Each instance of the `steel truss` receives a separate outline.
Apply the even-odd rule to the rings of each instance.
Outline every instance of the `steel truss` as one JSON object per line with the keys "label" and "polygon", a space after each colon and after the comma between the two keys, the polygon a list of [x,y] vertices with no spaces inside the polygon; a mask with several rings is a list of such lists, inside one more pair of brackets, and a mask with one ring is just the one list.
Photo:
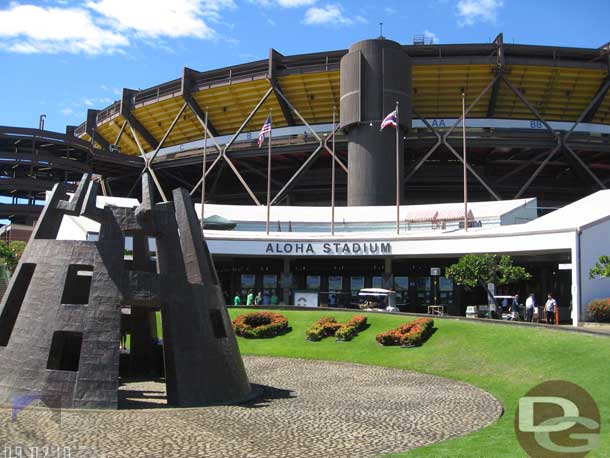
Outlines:
{"label": "steel truss", "polygon": [[[540,173],[560,150],[568,153],[576,162],[593,180],[602,189],[607,189],[606,184],[610,180],[602,181],[579,156],[568,142],[574,130],[590,113],[610,89],[610,78],[601,86],[587,107],[564,135],[553,130],[548,123],[537,110],[528,100],[523,93],[506,78],[501,47],[501,38],[495,40],[499,47],[498,56],[498,66],[495,76],[477,96],[465,111],[466,116],[491,88],[492,94],[488,111],[493,111],[493,101],[497,96],[498,86],[500,82],[504,83],[542,124],[557,144],[553,148],[536,156],[507,173],[496,182],[497,184],[518,173],[533,164],[543,159],[536,169],[527,179],[513,198],[516,199],[521,197]],[[439,147],[443,145],[463,164],[463,158],[448,141],[448,137],[463,121],[463,115],[444,133],[431,125],[425,117],[415,112],[418,117],[423,121],[427,129],[436,136],[437,141],[408,172],[405,177],[404,183],[410,181],[417,172]],[[484,180],[476,173],[470,165],[466,164],[468,169],[488,192],[497,200],[501,199],[500,195]]]}
{"label": "steel truss", "polygon": [[[228,153],[238,137],[271,94],[275,95],[288,125],[294,125],[297,117],[319,143],[283,185],[276,178],[272,181],[279,189],[270,201],[270,205],[278,205],[306,171],[310,169],[323,150],[347,173],[348,169],[345,163],[333,152],[328,143],[334,132],[322,139],[293,105],[283,92],[275,75],[275,61],[281,57],[270,52],[268,78],[269,87],[227,143],[221,147],[216,140],[217,132],[208,120],[206,125],[204,112],[192,96],[194,71],[185,68],[182,77],[182,92],[183,104],[159,142],[144,128],[131,110],[132,91],[124,89],[121,104],[121,112],[125,119],[115,140],[116,146],[128,128],[141,156],[144,162],[144,166],[128,195],[132,193],[142,175],[148,171],[163,200],[167,198],[153,167],[159,152],[187,107],[194,115],[218,153],[205,172],[206,177],[216,169],[218,164],[229,167],[256,206],[261,204],[254,191],[236,167],[236,159]],[[404,176],[403,186],[410,182],[426,162],[442,147],[451,153],[476,179],[496,201],[501,199],[501,194],[468,163],[464,164],[463,157],[450,142],[450,136],[464,121],[485,95],[491,91],[487,109],[488,116],[493,116],[500,86],[505,85],[524,105],[543,126],[555,145],[520,164],[492,183],[498,185],[533,165],[537,164],[536,168],[527,178],[513,197],[520,199],[560,150],[588,175],[599,188],[605,189],[610,179],[601,180],[582,159],[575,150],[575,145],[569,141],[575,129],[579,124],[588,120],[610,88],[610,78],[606,79],[588,105],[566,133],[555,132],[527,97],[506,76],[502,35],[500,34],[494,41],[497,63],[493,77],[485,87],[473,100],[462,115],[446,130],[437,129],[421,114],[414,112],[423,122],[428,130],[435,136],[436,141]],[[190,191],[193,195],[199,188],[204,179],[202,175]],[[146,152],[136,133],[152,147],[152,151]],[[163,170],[169,177],[184,184],[188,182]],[[261,176],[265,174],[246,164],[248,171]],[[93,130],[89,129],[94,142],[100,136]],[[88,116],[87,126],[93,125],[93,116]],[[216,178],[213,188],[219,182]]]}
{"label": "steel truss", "polygon": [[[271,93],[274,93],[278,99],[282,101],[284,116],[287,117],[286,110],[290,110],[291,116],[293,112],[319,143],[315,150],[311,153],[298,169],[279,190],[271,200],[270,204],[275,205],[281,201],[304,172],[310,168],[317,158],[320,152],[324,150],[332,157],[336,160],[340,167],[347,173],[347,166],[333,153],[331,148],[327,145],[331,136],[322,139],[296,108],[292,104],[281,90],[278,84],[275,84],[272,79],[268,79],[270,87],[260,99],[238,129],[232,136],[228,143],[222,147],[217,143],[213,136],[210,136],[219,154],[206,171],[206,178],[221,160],[224,160],[234,173],[244,188],[256,205],[262,205],[244,178],[238,171],[233,161],[228,157],[227,152],[252,118],[259,110]],[[199,188],[203,180],[202,175],[193,187],[190,194],[194,194]],[[201,125],[205,126],[204,120],[195,112],[194,113]],[[280,183],[276,180],[272,180],[275,185]],[[337,126],[336,131],[340,128]]]}

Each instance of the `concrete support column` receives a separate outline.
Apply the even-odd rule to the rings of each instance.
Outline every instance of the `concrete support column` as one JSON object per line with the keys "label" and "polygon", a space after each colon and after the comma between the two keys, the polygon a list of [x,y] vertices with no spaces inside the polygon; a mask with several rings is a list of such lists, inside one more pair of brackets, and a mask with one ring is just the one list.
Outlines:
{"label": "concrete support column", "polygon": [[391,257],[384,257],[384,267],[383,284],[383,288],[390,289],[394,290],[393,273],[393,268],[392,264],[393,258]]}
{"label": "concrete support column", "polygon": [[[288,287],[283,286],[283,291],[282,304],[287,305],[290,303],[290,292],[291,292],[290,288],[291,285]],[[288,258],[284,258],[283,261],[283,274],[290,274],[290,259]]]}
{"label": "concrete support column", "polygon": [[396,131],[390,127],[380,132],[381,122],[387,114],[395,110],[398,102],[399,123],[398,127],[399,176],[403,177],[403,137],[411,125],[411,60],[398,42],[382,39],[360,41],[351,46],[348,53],[342,57],[340,67],[341,76],[340,95],[340,126],[346,132],[348,140],[348,206],[390,205],[396,203],[396,180],[388,178],[396,176]]}
{"label": "concrete support column", "polygon": [[573,326],[579,326],[581,319],[580,280],[581,271],[580,248],[580,232],[575,232],[574,240],[571,252],[571,262],[572,266],[571,275],[572,286],[571,284],[572,306],[572,322]]}
{"label": "concrete support column", "polygon": [[552,290],[552,281],[550,268],[548,266],[544,266],[541,270],[541,277],[540,282],[542,290],[542,306],[547,299],[547,295],[549,292],[554,293]]}
{"label": "concrete support column", "polygon": [[387,273],[392,273],[392,259],[391,257],[388,257],[384,258],[384,264],[385,264],[384,268],[384,272]]}

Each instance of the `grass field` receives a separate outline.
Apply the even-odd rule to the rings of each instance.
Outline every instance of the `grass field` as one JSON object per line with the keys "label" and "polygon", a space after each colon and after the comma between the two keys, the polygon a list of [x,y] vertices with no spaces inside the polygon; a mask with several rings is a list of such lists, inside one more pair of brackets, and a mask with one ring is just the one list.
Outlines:
{"label": "grass field", "polygon": [[[418,457],[527,457],[520,447],[513,430],[514,415],[519,398],[535,385],[548,380],[567,380],[578,384],[587,390],[597,402],[602,418],[602,435],[600,448],[590,453],[588,457],[610,457],[610,338],[518,326],[506,326],[464,321],[435,320],[437,331],[423,347],[406,349],[395,347],[379,347],[374,340],[378,332],[392,328],[409,319],[405,317],[376,314],[368,314],[371,326],[350,342],[337,344],[332,337],[316,342],[305,341],[304,331],[313,321],[330,313],[326,311],[284,311],[293,332],[276,338],[256,340],[237,338],[243,355],[268,355],[286,357],[342,361],[407,369],[437,375],[470,383],[491,393],[503,403],[505,414],[497,423],[469,435],[412,451],[399,456]],[[356,313],[334,312],[338,321],[344,321]],[[242,309],[230,309],[231,318],[246,312]]]}

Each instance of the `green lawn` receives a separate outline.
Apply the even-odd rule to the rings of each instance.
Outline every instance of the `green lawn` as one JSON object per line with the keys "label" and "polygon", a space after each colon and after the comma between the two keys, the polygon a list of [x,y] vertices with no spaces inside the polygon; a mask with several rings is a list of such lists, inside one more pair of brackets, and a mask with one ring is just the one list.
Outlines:
{"label": "green lawn", "polygon": [[[575,382],[590,392],[599,406],[602,419],[601,448],[591,453],[587,457],[610,457],[610,338],[525,327],[496,325],[474,322],[447,320],[435,320],[437,331],[422,347],[406,349],[395,347],[379,347],[375,341],[375,334],[409,320],[405,317],[376,314],[368,314],[371,326],[350,342],[338,344],[331,338],[316,342],[305,341],[304,330],[315,320],[330,313],[326,311],[284,311],[293,330],[286,335],[270,339],[255,340],[238,338],[240,349],[244,355],[262,355],[342,361],[407,369],[464,381],[488,391],[501,401],[505,410],[504,416],[496,423],[482,430],[466,436],[415,450],[400,456],[419,457],[526,457],[516,439],[513,428],[514,415],[519,397],[523,396],[532,387],[543,381],[557,379]],[[356,313],[334,312],[338,321],[344,321]],[[245,311],[237,309],[229,309],[232,318]]]}

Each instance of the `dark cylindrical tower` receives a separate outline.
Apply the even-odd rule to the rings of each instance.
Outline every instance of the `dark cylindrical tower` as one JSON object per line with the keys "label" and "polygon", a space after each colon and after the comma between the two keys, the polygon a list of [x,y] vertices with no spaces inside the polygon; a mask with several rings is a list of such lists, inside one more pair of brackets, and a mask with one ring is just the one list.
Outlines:
{"label": "dark cylindrical tower", "polygon": [[403,177],[403,136],[411,124],[411,61],[398,42],[382,39],[360,41],[351,46],[348,53],[341,60],[341,76],[340,123],[348,138],[348,205],[353,206],[378,205],[392,205],[396,199],[396,177],[395,144],[396,134],[393,128],[387,128],[380,132],[380,121],[394,109],[397,101],[399,102],[399,148],[400,154],[399,173]]}

